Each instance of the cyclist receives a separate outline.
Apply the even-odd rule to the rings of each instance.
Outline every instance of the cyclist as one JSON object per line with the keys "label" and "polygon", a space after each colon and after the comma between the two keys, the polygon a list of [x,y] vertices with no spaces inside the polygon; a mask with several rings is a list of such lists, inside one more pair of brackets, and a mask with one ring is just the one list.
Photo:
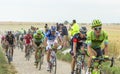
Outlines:
{"label": "cyclist", "polygon": [[[59,32],[56,31],[56,27],[55,26],[51,26],[51,30],[48,31],[46,35],[45,41],[45,45],[47,45],[46,49],[47,51],[47,63],[48,63],[47,67],[47,71],[51,70],[50,69],[49,65],[50,61],[50,56],[51,52],[50,52],[52,48],[52,46],[56,49],[61,49],[62,47],[62,38],[61,40]],[[60,46],[58,46],[57,40],[58,38],[60,42]]]}
{"label": "cyclist", "polygon": [[102,22],[100,20],[94,19],[96,20],[93,20],[92,24],[92,28],[93,30],[89,32],[88,31],[87,38],[87,46],[89,47],[87,47],[89,55],[90,56],[88,62],[88,69],[86,73],[87,74],[89,74],[89,70],[92,58],[95,58],[103,55],[102,53],[101,46],[101,45],[104,41],[104,57],[107,58],[108,58],[108,36],[106,32],[102,30]]}
{"label": "cyclist", "polygon": [[8,44],[7,45],[5,35],[2,35],[1,40],[2,48],[5,49],[6,49],[6,48]]}
{"label": "cyclist", "polygon": [[21,34],[19,37],[19,41],[20,45],[23,45],[24,43],[24,34]]}
{"label": "cyclist", "polygon": [[5,40],[5,36],[3,34],[1,37],[1,44],[3,44]]}
{"label": "cyclist", "polygon": [[30,33],[29,31],[24,37],[25,47],[25,56],[26,58],[28,48],[29,44],[31,48],[32,44],[32,35]]}
{"label": "cyclist", "polygon": [[[37,31],[33,36],[33,43],[35,47],[41,47],[41,50],[43,50],[43,46],[42,48],[41,46],[44,40],[44,35],[41,30],[37,30]],[[37,49],[35,51],[35,62],[36,66],[38,63],[37,59],[38,59],[37,53],[40,51]]]}
{"label": "cyclist", "polygon": [[79,53],[79,50],[82,50],[84,53],[84,43],[82,43],[86,40],[86,36],[87,28],[86,27],[82,27],[79,29],[79,33],[76,33],[71,40],[71,49],[70,53],[72,56],[71,69],[71,74],[74,74],[75,61],[76,59],[75,58],[78,51]]}
{"label": "cyclist", "polygon": [[16,42],[19,49],[19,37],[21,33],[21,32],[17,30],[15,34]]}
{"label": "cyclist", "polygon": [[[5,38],[6,38],[7,43],[8,41],[8,46],[11,46],[13,47],[15,43],[15,38],[11,31],[8,31],[8,33]],[[12,61],[13,59],[13,53],[14,51],[12,47],[12,49]],[[6,49],[6,57],[7,55],[8,47]]]}

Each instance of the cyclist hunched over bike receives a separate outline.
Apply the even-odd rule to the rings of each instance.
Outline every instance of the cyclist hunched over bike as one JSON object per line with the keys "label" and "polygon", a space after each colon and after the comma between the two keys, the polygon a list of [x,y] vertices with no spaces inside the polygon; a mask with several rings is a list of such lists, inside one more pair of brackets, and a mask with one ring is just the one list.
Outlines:
{"label": "cyclist hunched over bike", "polygon": [[25,45],[25,56],[26,58],[28,47],[28,46],[32,47],[32,36],[29,31],[24,37]]}
{"label": "cyclist hunched over bike", "polygon": [[90,68],[92,58],[93,59],[100,56],[103,56],[103,53],[101,49],[101,44],[104,43],[104,50],[103,48],[104,52],[104,57],[107,58],[108,58],[108,36],[106,32],[102,30],[102,25],[103,25],[101,21],[96,19],[94,21],[93,19],[92,25],[93,26],[91,26],[93,30],[88,32],[87,35],[87,44],[88,48],[87,46],[88,52],[90,57],[88,59],[88,69],[86,73],[86,74],[90,74],[90,69],[89,71]]}
{"label": "cyclist hunched over bike", "polygon": [[79,33],[77,33],[72,37],[71,42],[71,49],[70,53],[72,56],[71,69],[71,74],[74,74],[75,63],[76,61],[75,62],[76,58],[75,58],[77,54],[80,50],[83,51],[84,54],[84,41],[86,40],[86,36],[87,28],[86,27],[82,27],[79,29]]}
{"label": "cyclist hunched over bike", "polygon": [[[45,44],[46,45],[47,45],[46,49],[47,53],[47,63],[48,63],[47,67],[47,71],[51,70],[50,69],[50,56],[52,48],[53,46],[56,50],[62,48],[62,40],[60,36],[60,34],[57,30],[56,32],[56,27],[55,26],[51,26],[51,30],[50,30],[46,33]],[[60,43],[59,45],[57,39],[59,39]]]}
{"label": "cyclist hunched over bike", "polygon": [[[35,50],[35,65],[39,64],[38,63],[38,60],[37,60],[39,56],[36,54],[41,50],[43,50],[42,44],[43,46],[44,37],[45,37],[42,31],[41,30],[37,30],[37,31],[33,36],[33,44],[36,49]],[[39,48],[40,48],[40,49],[39,50]],[[42,53],[42,52],[41,51],[41,53]]]}
{"label": "cyclist hunched over bike", "polygon": [[8,43],[8,45],[6,49],[6,57],[7,55],[9,45],[10,46],[12,46],[12,59],[10,60],[13,60],[13,55],[14,49],[13,48],[15,44],[15,38],[11,31],[8,31],[8,33],[5,38],[6,38],[6,40]]}

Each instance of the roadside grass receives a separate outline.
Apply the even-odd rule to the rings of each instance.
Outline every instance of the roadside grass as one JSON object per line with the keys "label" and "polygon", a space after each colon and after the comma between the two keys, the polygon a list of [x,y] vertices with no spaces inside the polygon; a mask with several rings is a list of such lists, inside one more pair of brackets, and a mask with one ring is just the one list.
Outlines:
{"label": "roadside grass", "polygon": [[0,74],[16,74],[17,72],[14,67],[14,66],[8,64],[5,58],[5,56],[2,51],[0,47]]}

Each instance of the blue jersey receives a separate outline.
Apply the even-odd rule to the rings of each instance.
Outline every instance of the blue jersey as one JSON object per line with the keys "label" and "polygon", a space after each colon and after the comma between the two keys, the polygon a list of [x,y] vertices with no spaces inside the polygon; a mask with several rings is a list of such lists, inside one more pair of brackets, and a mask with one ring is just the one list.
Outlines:
{"label": "blue jersey", "polygon": [[55,35],[52,35],[50,30],[46,33],[46,38],[47,36],[48,40],[55,40],[59,35],[60,37],[60,33],[56,31]]}

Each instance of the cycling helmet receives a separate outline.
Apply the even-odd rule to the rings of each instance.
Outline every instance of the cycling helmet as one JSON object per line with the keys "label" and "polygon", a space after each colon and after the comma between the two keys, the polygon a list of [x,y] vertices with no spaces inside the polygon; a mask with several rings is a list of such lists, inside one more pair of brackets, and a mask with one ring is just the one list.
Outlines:
{"label": "cycling helmet", "polygon": [[80,28],[80,32],[83,34],[86,34],[87,30],[88,29],[84,26]]}
{"label": "cycling helmet", "polygon": [[100,20],[96,19],[94,20],[93,20],[92,24],[92,28],[99,26],[102,26],[102,22]]}
{"label": "cycling helmet", "polygon": [[12,31],[8,31],[8,33],[12,33]]}
{"label": "cycling helmet", "polygon": [[56,27],[55,26],[51,26],[51,31],[56,31]]}
{"label": "cycling helmet", "polygon": [[37,30],[37,34],[42,34],[42,31],[41,30]]}

